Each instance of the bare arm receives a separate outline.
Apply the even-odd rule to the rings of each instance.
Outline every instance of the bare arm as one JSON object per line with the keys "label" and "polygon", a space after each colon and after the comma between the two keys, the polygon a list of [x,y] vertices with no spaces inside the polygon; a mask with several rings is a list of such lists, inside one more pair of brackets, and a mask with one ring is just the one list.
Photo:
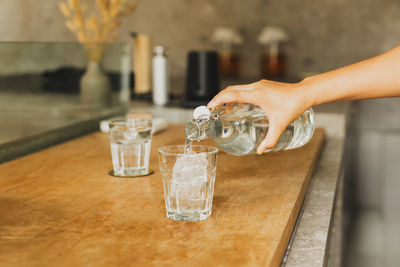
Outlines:
{"label": "bare arm", "polygon": [[358,63],[354,64],[332,71],[308,78],[302,82],[309,90],[310,97],[313,101],[310,105],[315,105],[340,100],[351,100],[372,98],[400,96],[400,46],[383,54]]}
{"label": "bare arm", "polygon": [[218,94],[208,105],[211,108],[222,103],[235,102],[240,102],[254,104],[263,108],[270,122],[270,127],[267,135],[265,139],[258,148],[257,152],[261,154],[265,149],[273,147],[288,124],[295,120],[301,114],[310,107],[324,103],[341,100],[351,100],[371,98],[388,97],[400,96],[400,47],[397,47],[379,56],[329,72],[307,78],[299,83],[292,84],[276,82],[265,80],[246,85],[230,86]]}

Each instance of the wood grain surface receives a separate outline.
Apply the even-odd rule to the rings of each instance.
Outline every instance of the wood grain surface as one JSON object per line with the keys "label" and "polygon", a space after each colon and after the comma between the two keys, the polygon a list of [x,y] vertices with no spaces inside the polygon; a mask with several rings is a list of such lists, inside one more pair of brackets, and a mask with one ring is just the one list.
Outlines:
{"label": "wood grain surface", "polygon": [[108,134],[94,133],[0,165],[0,266],[278,266],[282,259],[313,170],[319,156],[324,140],[324,130],[317,129],[310,143],[300,149],[256,155],[237,157],[220,152],[218,162],[212,215],[207,220],[195,223],[177,222],[166,219],[161,176],[158,168],[157,149],[163,145],[184,144],[183,125],[176,125],[153,137],[150,165],[155,172],[149,176],[138,178],[118,178],[109,176],[108,172],[112,167]]}

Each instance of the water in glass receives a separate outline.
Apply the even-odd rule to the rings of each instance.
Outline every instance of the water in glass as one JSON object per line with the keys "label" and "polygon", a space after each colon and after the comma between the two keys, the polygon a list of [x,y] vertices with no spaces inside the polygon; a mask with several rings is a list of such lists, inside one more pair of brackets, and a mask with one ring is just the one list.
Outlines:
{"label": "water in glass", "polygon": [[[193,146],[189,143],[184,146],[175,146],[175,156],[163,154],[167,148],[160,151],[160,168],[163,175],[164,188],[167,217],[179,221],[196,221],[205,219],[210,216],[212,207],[212,201],[214,189],[216,166],[216,154],[218,150],[212,147],[202,146]],[[186,151],[190,148],[190,152]]]}
{"label": "water in glass", "polygon": [[114,174],[120,176],[135,176],[148,174],[149,170],[149,163],[152,133],[151,132],[151,125],[144,125],[140,123],[129,123],[125,125],[116,125],[112,127],[110,131],[112,160],[113,164]]}

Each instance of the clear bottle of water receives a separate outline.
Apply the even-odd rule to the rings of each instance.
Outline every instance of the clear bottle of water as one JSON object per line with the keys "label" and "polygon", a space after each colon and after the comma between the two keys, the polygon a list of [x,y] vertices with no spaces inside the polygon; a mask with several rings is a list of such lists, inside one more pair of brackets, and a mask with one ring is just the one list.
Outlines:
{"label": "clear bottle of water", "polygon": [[[194,119],[186,124],[185,131],[187,140],[196,141],[212,138],[217,145],[224,151],[230,154],[237,155],[242,155],[256,153],[257,148],[266,136],[269,126],[268,120],[263,110],[255,105],[234,103],[220,106],[211,111],[204,106],[198,107],[194,113]],[[307,143],[312,137],[314,130],[314,111],[310,108],[303,113],[302,115],[289,125],[280,137],[278,142],[274,148],[265,151],[265,152],[272,151],[297,148]]]}

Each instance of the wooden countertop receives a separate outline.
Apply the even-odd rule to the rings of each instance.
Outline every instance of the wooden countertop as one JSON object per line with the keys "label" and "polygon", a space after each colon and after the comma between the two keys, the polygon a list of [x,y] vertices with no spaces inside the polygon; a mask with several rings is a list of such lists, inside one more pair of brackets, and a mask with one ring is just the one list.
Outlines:
{"label": "wooden countertop", "polygon": [[253,155],[237,157],[223,153],[219,154],[214,198],[213,213],[207,220],[195,223],[176,222],[166,218],[162,185],[157,159],[157,148],[163,145],[183,144],[183,125],[171,127],[166,131],[153,137],[150,165],[155,174],[140,178],[116,178],[108,175],[108,171],[112,168],[108,135],[96,133],[0,165],[0,266],[108,266],[117,265],[152,266],[278,266],[282,259],[314,167],[319,156],[325,136],[323,129],[317,129],[310,143],[299,149],[265,154],[261,156]]}

